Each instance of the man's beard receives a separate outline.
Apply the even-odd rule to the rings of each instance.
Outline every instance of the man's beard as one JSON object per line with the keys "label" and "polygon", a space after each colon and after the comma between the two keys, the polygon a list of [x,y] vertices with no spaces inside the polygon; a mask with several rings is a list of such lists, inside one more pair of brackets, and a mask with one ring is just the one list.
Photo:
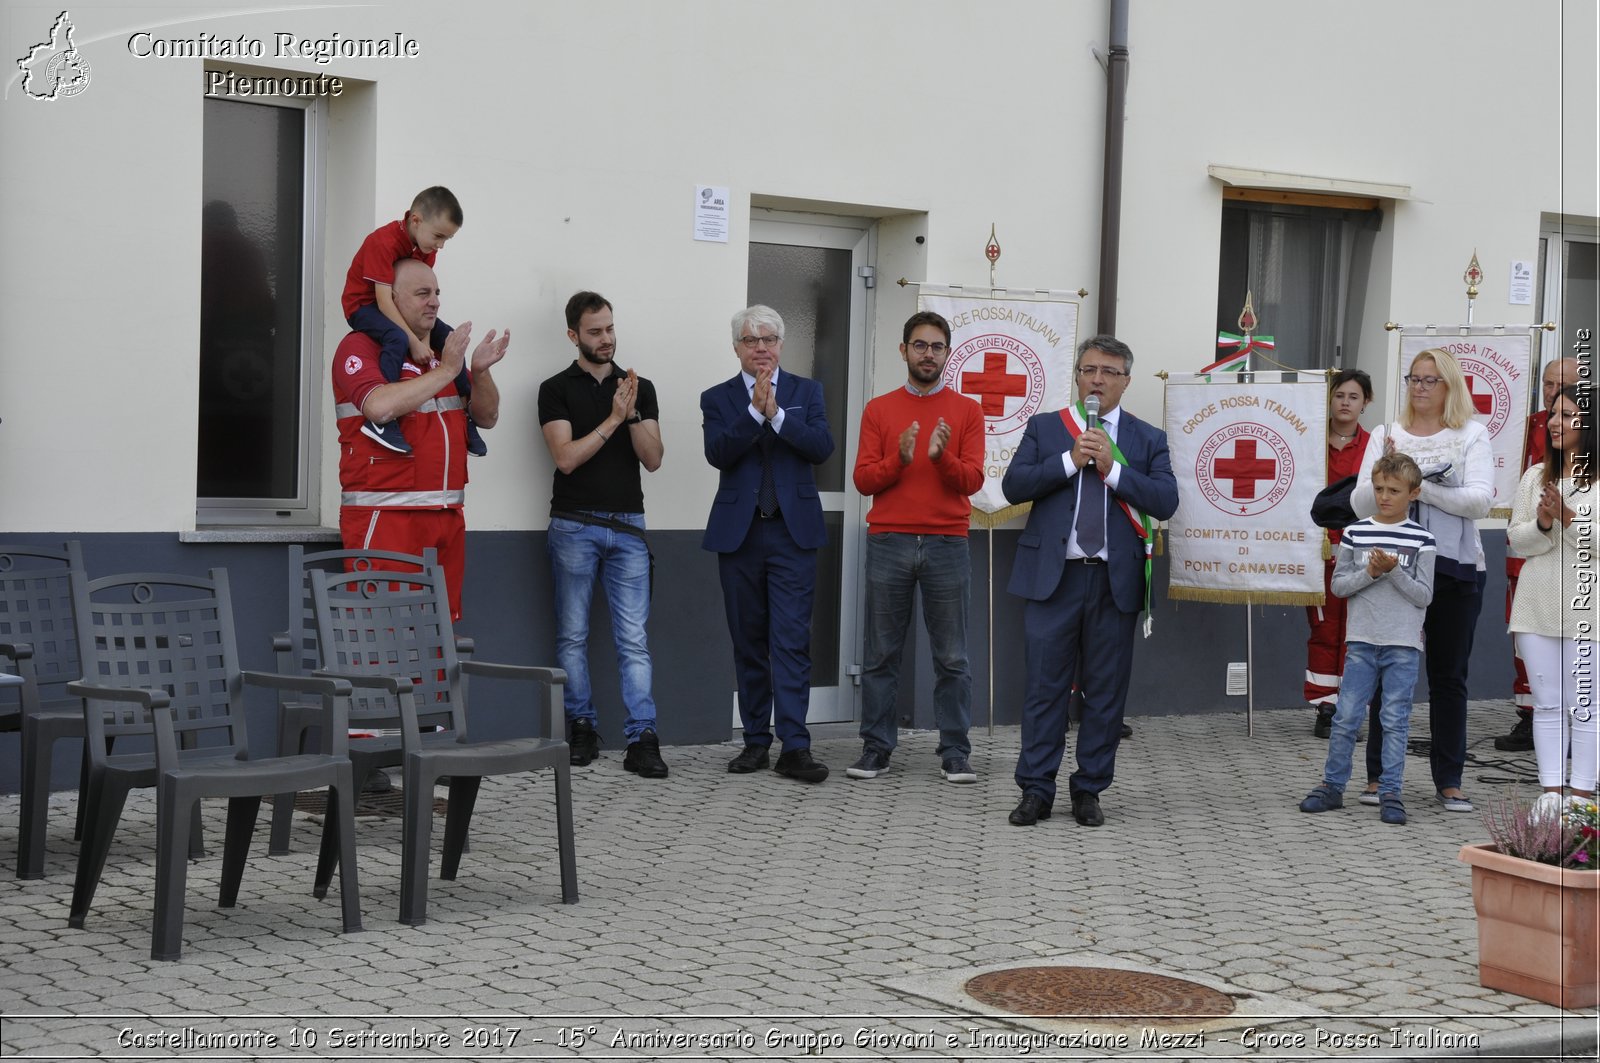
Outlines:
{"label": "man's beard", "polygon": [[577,345],[581,359],[592,364],[602,365],[614,362],[615,352],[615,344],[613,343],[610,348],[603,356],[597,353],[597,348],[586,345],[582,341],[578,341]]}

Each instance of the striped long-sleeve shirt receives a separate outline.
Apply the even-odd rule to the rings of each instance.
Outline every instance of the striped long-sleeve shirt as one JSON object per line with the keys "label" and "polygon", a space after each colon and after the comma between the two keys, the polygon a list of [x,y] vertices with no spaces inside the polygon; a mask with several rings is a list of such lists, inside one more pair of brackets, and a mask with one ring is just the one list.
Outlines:
{"label": "striped long-sleeve shirt", "polygon": [[[1331,583],[1334,594],[1349,599],[1346,641],[1377,645],[1422,647],[1422,631],[1425,611],[1432,598],[1436,545],[1432,534],[1411,520],[1388,525],[1367,517],[1346,528],[1338,549],[1336,567]],[[1375,548],[1397,556],[1397,566],[1375,579],[1367,573],[1368,559]]]}

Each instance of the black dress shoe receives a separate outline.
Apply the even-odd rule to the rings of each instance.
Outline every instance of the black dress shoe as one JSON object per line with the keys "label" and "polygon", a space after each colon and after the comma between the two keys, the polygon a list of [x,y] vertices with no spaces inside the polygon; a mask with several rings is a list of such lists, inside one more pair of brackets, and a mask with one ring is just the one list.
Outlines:
{"label": "black dress shoe", "polygon": [[1130,739],[1133,735],[1133,729],[1130,724],[1123,723],[1121,726],[1120,735],[1121,739]]}
{"label": "black dress shoe", "polygon": [[756,771],[767,767],[769,763],[769,754],[767,745],[747,744],[739,755],[730,761],[727,769],[729,773],[742,774],[752,773]]}
{"label": "black dress shoe", "polygon": [[786,750],[781,753],[774,768],[778,774],[804,782],[819,783],[827,778],[829,770],[826,766],[814,760],[808,747],[803,749]]}
{"label": "black dress shoe", "polygon": [[1077,793],[1072,795],[1073,816],[1078,824],[1090,827],[1097,827],[1104,824],[1104,818],[1096,795],[1091,793]]}
{"label": "black dress shoe", "polygon": [[1050,818],[1053,806],[1037,793],[1029,792],[1024,794],[1015,809],[1009,814],[1008,819],[1011,824],[1017,826],[1031,826],[1041,820]]}

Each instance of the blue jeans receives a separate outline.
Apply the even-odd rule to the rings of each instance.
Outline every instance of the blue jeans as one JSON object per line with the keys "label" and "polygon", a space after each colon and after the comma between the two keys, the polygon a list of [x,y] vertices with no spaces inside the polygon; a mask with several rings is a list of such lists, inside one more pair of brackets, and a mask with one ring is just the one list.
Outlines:
{"label": "blue jeans", "polygon": [[[652,693],[652,667],[645,630],[650,608],[650,564],[648,548],[642,538],[608,528],[554,517],[549,522],[547,541],[553,576],[557,626],[556,646],[557,664],[568,674],[563,696],[567,720],[596,720],[587,657],[591,599],[597,573],[602,583],[611,616],[626,718],[623,731],[630,744],[645,731],[656,729],[656,709]],[[644,529],[643,513],[596,513]]]}
{"label": "blue jeans", "polygon": [[[347,319],[351,329],[363,332],[380,345],[379,365],[385,379],[391,382],[400,381],[402,367],[410,360],[410,335],[383,314],[374,303],[361,307]],[[433,350],[440,350],[454,328],[441,321],[436,321],[430,334],[429,343]],[[464,365],[455,382],[458,394],[469,399],[471,391],[470,375]]]}
{"label": "blue jeans", "polygon": [[1345,669],[1331,731],[1323,781],[1341,793],[1349,781],[1356,738],[1369,701],[1381,682],[1382,692],[1378,713],[1382,723],[1381,737],[1369,732],[1369,744],[1381,741],[1381,766],[1379,792],[1400,794],[1407,746],[1411,705],[1422,655],[1417,648],[1349,642],[1347,648]]}
{"label": "blue jeans", "polygon": [[[1425,668],[1429,683],[1430,769],[1436,791],[1461,787],[1467,748],[1468,671],[1477,621],[1482,607],[1487,572],[1479,571],[1475,580],[1463,580],[1436,574],[1432,599],[1424,618]],[[1377,711],[1370,718],[1367,762],[1369,778],[1376,778],[1381,768],[1371,752],[1383,728]]]}
{"label": "blue jeans", "polygon": [[970,755],[969,731],[972,687],[966,637],[970,588],[970,557],[967,537],[877,532],[866,537],[866,625],[861,734],[866,746],[888,753],[897,745],[895,705],[904,644],[912,613],[914,590],[920,585],[935,674],[934,697],[935,720],[940,732],[938,755],[942,758]]}

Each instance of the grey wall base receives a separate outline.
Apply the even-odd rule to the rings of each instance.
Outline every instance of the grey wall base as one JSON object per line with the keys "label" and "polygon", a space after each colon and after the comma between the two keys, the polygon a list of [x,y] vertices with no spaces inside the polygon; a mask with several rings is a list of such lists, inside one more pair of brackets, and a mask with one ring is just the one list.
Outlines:
{"label": "grey wall base", "polygon": [[[701,531],[651,531],[649,535],[657,566],[650,633],[660,736],[669,746],[729,739],[734,675],[714,556],[700,549]],[[1168,601],[1166,558],[1156,558],[1153,638],[1138,640],[1128,712],[1131,716],[1243,711],[1246,698],[1224,694],[1227,663],[1246,660],[1246,608],[1242,606]],[[270,637],[285,626],[286,547],[281,543],[180,542],[173,534],[59,534],[3,535],[4,542],[56,543],[73,536],[81,541],[91,577],[127,571],[203,572],[212,567],[227,567],[233,589],[241,654],[245,668],[273,670]],[[515,663],[554,664],[552,591],[543,532],[470,532],[460,634],[475,637],[478,659]],[[1021,601],[1004,593],[1018,531],[973,532],[973,594],[969,635],[974,683],[973,727],[985,727],[990,719],[992,658],[994,723],[1017,724],[1024,690]],[[1301,704],[1306,620],[1301,607],[1254,607],[1255,705],[1259,710]],[[1472,696],[1481,698],[1510,696],[1510,643],[1504,625],[1504,535],[1493,531],[1484,535],[1489,577],[1472,663]],[[613,751],[622,748],[622,709],[604,594],[597,594],[592,617],[589,657],[603,743]],[[510,684],[473,681],[474,727],[483,738],[529,732],[533,709]],[[909,726],[934,727],[928,649],[918,610],[905,656],[899,709]],[[269,754],[275,741],[273,702],[262,691],[251,691],[252,751]],[[19,771],[16,735],[0,735],[0,791],[15,792]],[[61,743],[53,772],[57,788],[75,784],[79,752],[72,743]],[[995,591],[990,591],[990,543]],[[988,640],[993,609],[993,651]],[[1417,698],[1427,697],[1423,679]]]}

